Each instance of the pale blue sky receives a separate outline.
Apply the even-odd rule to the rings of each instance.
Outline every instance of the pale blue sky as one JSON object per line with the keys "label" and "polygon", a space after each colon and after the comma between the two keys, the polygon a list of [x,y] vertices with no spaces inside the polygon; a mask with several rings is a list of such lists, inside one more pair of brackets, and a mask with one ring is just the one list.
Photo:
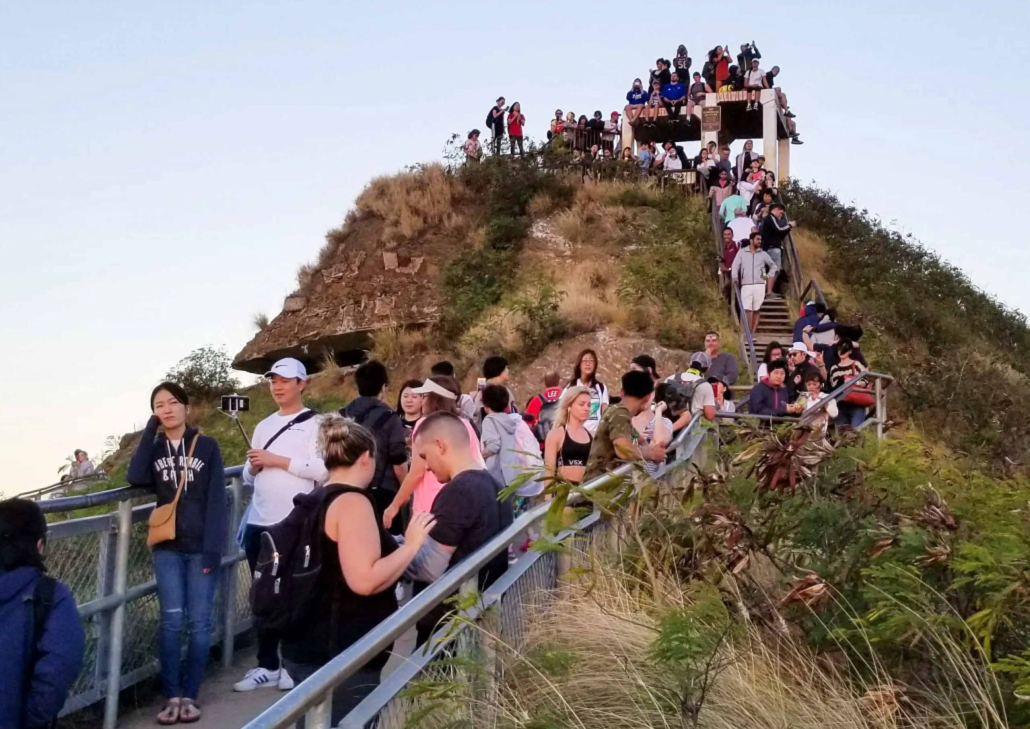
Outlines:
{"label": "pale blue sky", "polygon": [[1030,312],[1030,255],[1015,220],[1030,195],[1030,165],[1022,155],[1030,88],[1025,70],[1027,2],[918,2],[705,4],[635,3],[359,3],[300,2],[60,3],[8,3],[0,13],[0,311],[0,338],[7,356],[0,435],[1,489],[9,494],[47,482],[75,446],[97,452],[107,435],[129,431],[148,417],[148,393],[166,369],[196,346],[224,344],[233,354],[250,338],[254,311],[276,314],[300,264],[312,258],[370,177],[438,157],[448,133],[480,126],[496,95],[522,103],[531,136],[541,136],[555,107],[582,113],[621,109],[630,81],[685,42],[699,67],[706,48],[757,39],[765,68],[777,63],[806,144],[793,148],[792,173],[834,190],[920,238],[1008,304]]}

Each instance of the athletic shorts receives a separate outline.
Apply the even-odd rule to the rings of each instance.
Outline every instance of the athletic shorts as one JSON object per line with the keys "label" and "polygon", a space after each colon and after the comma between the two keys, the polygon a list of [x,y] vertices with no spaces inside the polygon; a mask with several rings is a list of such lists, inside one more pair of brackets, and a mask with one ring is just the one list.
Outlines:
{"label": "athletic shorts", "polygon": [[764,302],[766,287],[765,283],[759,284],[749,284],[741,286],[741,295],[744,311],[759,311]]}

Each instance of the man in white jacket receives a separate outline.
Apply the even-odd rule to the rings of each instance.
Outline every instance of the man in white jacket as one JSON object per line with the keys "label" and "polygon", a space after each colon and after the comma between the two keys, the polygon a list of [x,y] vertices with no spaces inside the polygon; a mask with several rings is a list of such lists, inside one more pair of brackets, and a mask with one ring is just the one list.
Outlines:
{"label": "man in white jacket", "polygon": [[[306,367],[296,359],[288,358],[278,361],[266,375],[272,396],[280,410],[261,421],[255,429],[243,474],[244,483],[254,486],[254,494],[243,535],[245,552],[253,574],[261,544],[261,536],[269,527],[281,521],[293,510],[293,496],[310,492],[313,488],[324,484],[328,475],[317,446],[317,437],[320,417],[301,403],[307,379]],[[258,629],[258,667],[250,670],[233,688],[237,691],[250,691],[258,688],[275,686],[282,690],[292,689],[295,683],[280,665],[278,632]]]}

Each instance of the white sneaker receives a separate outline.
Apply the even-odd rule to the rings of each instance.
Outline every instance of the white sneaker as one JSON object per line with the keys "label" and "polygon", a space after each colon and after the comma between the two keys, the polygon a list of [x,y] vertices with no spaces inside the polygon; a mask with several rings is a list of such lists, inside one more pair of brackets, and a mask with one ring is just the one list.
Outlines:
{"label": "white sneaker", "polygon": [[[248,671],[242,680],[234,684],[233,689],[238,692],[248,692],[259,688],[276,686],[277,682],[281,682],[281,673],[285,674],[285,671],[272,671],[258,667]],[[290,684],[292,688],[292,680]]]}
{"label": "white sneaker", "polygon": [[295,683],[288,673],[285,668],[279,670],[278,689],[282,691],[288,691],[294,689]]}

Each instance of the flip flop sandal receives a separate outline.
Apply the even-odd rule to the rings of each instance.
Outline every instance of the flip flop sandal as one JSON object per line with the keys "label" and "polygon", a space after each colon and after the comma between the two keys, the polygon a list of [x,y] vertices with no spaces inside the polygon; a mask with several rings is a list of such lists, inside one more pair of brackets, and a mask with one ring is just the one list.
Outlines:
{"label": "flip flop sandal", "polygon": [[193,723],[198,721],[201,717],[201,712],[198,706],[191,699],[183,699],[182,706],[179,719],[180,723]]}
{"label": "flip flop sandal", "polygon": [[179,699],[169,699],[160,713],[156,716],[158,724],[163,725],[173,725],[179,722],[180,718],[181,707]]}

